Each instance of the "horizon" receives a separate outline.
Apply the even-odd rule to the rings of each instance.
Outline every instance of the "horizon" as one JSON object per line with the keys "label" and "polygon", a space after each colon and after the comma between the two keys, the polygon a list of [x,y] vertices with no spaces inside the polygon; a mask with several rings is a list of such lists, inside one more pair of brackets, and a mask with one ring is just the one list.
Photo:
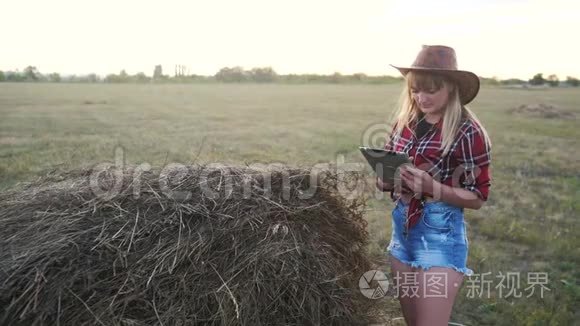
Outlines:
{"label": "horizon", "polygon": [[[61,73],[56,71],[50,72],[44,71],[33,65],[29,65],[36,68],[40,74],[47,76],[53,73],[58,73],[60,77],[64,78],[75,77],[86,77],[92,74],[95,74],[98,78],[103,79],[110,75],[119,75],[121,71],[102,74],[92,73],[79,74],[69,73]],[[343,76],[351,76],[362,72],[357,72],[350,74],[346,74],[339,71],[328,74],[304,73],[292,73],[284,74],[278,73],[274,67],[250,67],[232,66],[222,68],[229,68],[240,67],[247,71],[254,68],[272,68],[278,76],[285,76],[292,75],[303,76],[307,75],[330,76],[336,73],[338,73]],[[496,76],[477,76],[481,79],[495,79],[499,81],[514,80],[521,80],[527,82],[535,76],[531,76],[528,78],[522,78],[514,77],[500,78]],[[380,75],[363,74],[368,77],[373,78],[387,77],[390,78],[403,78],[403,75],[392,75],[388,74]],[[148,73],[144,71],[133,72],[129,72],[122,68],[129,76],[133,76],[142,72],[147,78],[153,78],[153,73]],[[190,72],[187,74],[181,76],[185,77],[195,76],[206,77],[213,77],[217,74],[217,70],[216,73],[207,75],[197,74],[194,72]],[[0,69],[0,72],[7,73],[22,73],[26,67],[22,69],[6,70]],[[562,76],[557,76],[560,81],[565,82],[568,76],[580,80],[580,76],[568,75]],[[163,68],[162,67],[163,75],[169,77],[169,78],[178,77],[171,73],[166,72],[171,70]],[[537,73],[542,74],[543,78],[547,80],[550,75],[540,72]]]}
{"label": "horizon", "polygon": [[[369,0],[365,3],[320,1],[313,4],[304,0],[290,3],[273,3],[257,0],[240,3],[224,0],[201,4],[179,1],[141,3],[136,1],[117,3],[109,0],[96,4],[84,4],[69,0],[59,0],[51,3],[30,0],[12,2],[6,5],[4,25],[17,27],[0,29],[0,36],[6,44],[0,66],[1,71],[21,71],[28,66],[34,66],[43,74],[58,73],[64,76],[96,74],[102,76],[118,74],[122,69],[131,75],[141,72],[150,77],[156,64],[161,64],[165,75],[173,75],[174,65],[188,66],[190,75],[214,76],[221,68],[239,66],[244,68],[271,67],[280,75],[297,74],[331,75],[336,72],[346,75],[361,73],[371,76],[399,76],[397,71],[388,65],[410,66],[422,44],[440,44],[452,46],[457,52],[459,69],[472,71],[483,78],[528,80],[538,73],[548,76],[554,74],[561,80],[569,76],[580,78],[580,66],[576,62],[579,46],[569,41],[574,30],[575,13],[580,9],[580,4],[572,1],[521,0],[493,1],[475,4],[452,0],[442,3]],[[27,20],[23,21],[21,16],[11,13],[25,13]]]}

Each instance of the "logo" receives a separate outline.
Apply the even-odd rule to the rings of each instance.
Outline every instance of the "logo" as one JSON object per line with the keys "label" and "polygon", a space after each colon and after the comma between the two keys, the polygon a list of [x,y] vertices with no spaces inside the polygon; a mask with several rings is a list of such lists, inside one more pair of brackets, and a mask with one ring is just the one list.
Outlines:
{"label": "logo", "polygon": [[389,282],[387,278],[383,272],[375,270],[371,270],[366,272],[360,277],[359,282],[359,288],[362,294],[366,297],[370,299],[379,299],[385,296],[388,290]]}

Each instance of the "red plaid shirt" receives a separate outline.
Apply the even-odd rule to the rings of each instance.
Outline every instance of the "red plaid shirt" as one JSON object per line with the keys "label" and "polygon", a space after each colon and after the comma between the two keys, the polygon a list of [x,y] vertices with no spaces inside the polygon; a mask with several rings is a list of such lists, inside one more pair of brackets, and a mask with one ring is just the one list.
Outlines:
{"label": "red plaid shirt", "polygon": [[[488,198],[491,176],[491,172],[489,168],[491,161],[491,145],[487,143],[480,127],[475,121],[464,119],[461,125],[450,150],[446,156],[442,156],[441,143],[443,117],[433,127],[419,139],[415,137],[410,128],[415,128],[415,124],[404,128],[399,136],[392,133],[384,149],[408,153],[409,157],[414,157],[413,164],[420,169],[426,171],[437,181],[445,185],[463,188],[475,192],[484,202]],[[412,198],[409,207],[406,226],[407,234],[410,227],[416,224],[421,217],[425,196],[434,196],[430,194],[422,194],[422,199]]]}

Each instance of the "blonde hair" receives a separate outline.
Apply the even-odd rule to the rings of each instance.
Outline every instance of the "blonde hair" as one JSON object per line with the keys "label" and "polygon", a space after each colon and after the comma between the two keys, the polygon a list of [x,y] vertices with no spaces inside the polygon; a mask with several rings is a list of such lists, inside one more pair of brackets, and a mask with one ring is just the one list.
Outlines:
{"label": "blonde hair", "polygon": [[425,72],[409,71],[406,75],[406,82],[398,102],[397,109],[393,112],[393,116],[392,120],[395,127],[393,135],[400,135],[404,127],[408,127],[414,134],[414,129],[410,127],[411,123],[418,121],[421,114],[420,109],[413,99],[411,92],[411,87],[415,87],[422,90],[439,90],[444,86],[450,90],[448,101],[443,116],[441,147],[443,157],[448,154],[452,147],[462,123],[467,119],[473,121],[484,137],[487,146],[491,147],[491,143],[487,132],[475,114],[468,108],[462,105],[460,101],[459,90],[457,84],[443,75]]}

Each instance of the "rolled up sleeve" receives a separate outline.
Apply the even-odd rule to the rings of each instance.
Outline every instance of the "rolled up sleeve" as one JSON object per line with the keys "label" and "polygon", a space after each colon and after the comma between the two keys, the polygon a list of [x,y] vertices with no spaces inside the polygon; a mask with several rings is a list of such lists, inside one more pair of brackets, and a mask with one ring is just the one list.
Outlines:
{"label": "rolled up sleeve", "polygon": [[456,149],[455,154],[458,164],[457,170],[453,172],[455,181],[456,179],[459,187],[475,192],[482,200],[487,201],[492,178],[490,166],[491,164],[491,145],[479,128],[472,127],[465,132]]}

